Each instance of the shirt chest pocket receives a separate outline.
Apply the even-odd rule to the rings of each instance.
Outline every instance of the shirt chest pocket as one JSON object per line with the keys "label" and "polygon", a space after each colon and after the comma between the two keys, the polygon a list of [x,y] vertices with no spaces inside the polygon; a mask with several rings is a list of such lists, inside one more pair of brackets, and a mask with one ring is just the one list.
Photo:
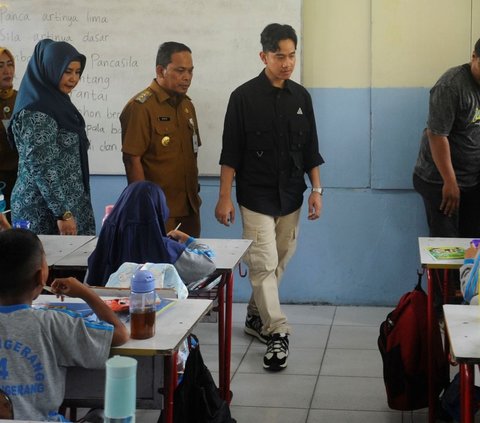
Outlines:
{"label": "shirt chest pocket", "polygon": [[163,149],[167,148],[171,149],[174,145],[177,137],[177,127],[173,122],[170,121],[166,122],[159,122],[155,125],[154,130],[154,149]]}
{"label": "shirt chest pocket", "polygon": [[177,122],[172,120],[173,121],[159,122],[155,124],[154,131],[154,137],[156,148],[164,147],[175,148],[180,148],[180,144],[182,140],[186,139],[190,140],[193,133],[193,129],[189,124],[185,124],[181,130],[178,126]]}
{"label": "shirt chest pocket", "polygon": [[253,123],[246,127],[246,147],[249,152],[255,152],[258,157],[262,157],[265,152],[269,153],[274,147],[272,128],[271,125],[259,123]]}
{"label": "shirt chest pocket", "polygon": [[301,116],[297,116],[289,121],[289,147],[291,151],[301,151],[304,147],[308,140],[310,130],[308,121],[302,114]]}

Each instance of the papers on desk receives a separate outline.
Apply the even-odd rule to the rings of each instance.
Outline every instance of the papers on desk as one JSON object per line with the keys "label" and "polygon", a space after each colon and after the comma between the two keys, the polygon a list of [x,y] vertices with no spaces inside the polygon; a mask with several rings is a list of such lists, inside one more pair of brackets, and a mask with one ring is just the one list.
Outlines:
{"label": "papers on desk", "polygon": [[190,283],[187,287],[189,291],[200,290],[210,290],[217,286],[220,283],[221,279],[221,275],[220,275],[216,277],[209,276],[202,279],[198,281]]}
{"label": "papers on desk", "polygon": [[465,249],[460,247],[454,247],[450,246],[448,247],[427,247],[426,249],[435,260],[449,260],[464,259]]}
{"label": "papers on desk", "polygon": [[[51,302],[44,304],[37,304],[33,306],[36,308],[40,308],[64,310],[78,314],[88,321],[98,321],[98,318],[89,305],[83,302],[67,302]],[[125,322],[129,320],[129,298],[127,297],[122,298],[104,299],[104,301],[112,310],[116,312],[121,320]],[[166,298],[161,298],[160,302],[157,302],[156,307],[157,315],[163,313],[171,307],[175,305],[177,300]]]}

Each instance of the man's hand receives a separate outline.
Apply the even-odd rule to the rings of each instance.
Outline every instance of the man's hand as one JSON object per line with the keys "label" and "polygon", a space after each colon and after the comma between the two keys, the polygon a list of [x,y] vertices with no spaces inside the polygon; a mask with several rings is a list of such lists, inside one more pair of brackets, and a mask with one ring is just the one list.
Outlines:
{"label": "man's hand", "polygon": [[308,220],[315,220],[319,218],[321,213],[322,207],[322,197],[319,193],[315,192],[311,192],[308,199]]}
{"label": "man's hand", "polygon": [[234,223],[235,219],[235,209],[233,203],[229,197],[220,197],[217,203],[215,210],[215,216],[218,222],[226,226],[229,226]]}
{"label": "man's hand", "polygon": [[449,217],[450,217],[458,211],[460,200],[460,190],[456,182],[450,183],[444,183],[442,190],[442,201],[440,207],[440,211]]}

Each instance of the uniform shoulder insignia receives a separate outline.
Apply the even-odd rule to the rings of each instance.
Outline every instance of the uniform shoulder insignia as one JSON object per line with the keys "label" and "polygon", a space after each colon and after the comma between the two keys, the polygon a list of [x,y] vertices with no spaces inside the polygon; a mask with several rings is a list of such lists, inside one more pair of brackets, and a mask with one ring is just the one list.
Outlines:
{"label": "uniform shoulder insignia", "polygon": [[145,101],[153,95],[153,92],[149,89],[147,88],[135,97],[135,101],[139,103],[145,103]]}

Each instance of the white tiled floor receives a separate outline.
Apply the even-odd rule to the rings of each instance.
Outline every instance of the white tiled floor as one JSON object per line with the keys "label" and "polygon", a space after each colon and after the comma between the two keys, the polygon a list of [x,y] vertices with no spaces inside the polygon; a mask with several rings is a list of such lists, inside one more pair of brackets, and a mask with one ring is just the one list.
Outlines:
{"label": "white tiled floor", "polygon": [[[233,393],[231,413],[238,423],[325,423],[329,422],[368,423],[422,423],[427,421],[426,409],[415,413],[403,413],[390,410],[387,405],[382,375],[382,360],[377,348],[378,327],[392,308],[376,307],[356,307],[293,305],[285,305],[284,309],[294,330],[290,338],[290,354],[287,368],[283,372],[269,373],[263,369],[262,362],[265,346],[253,338],[243,333],[243,328],[246,310],[246,304],[234,304],[233,319],[232,364],[231,368],[232,378],[231,389]],[[218,375],[216,325],[212,323],[200,323],[194,332],[199,337],[202,354],[206,364],[216,379]],[[155,423],[159,412],[148,411],[138,411],[137,418],[138,423]]]}

